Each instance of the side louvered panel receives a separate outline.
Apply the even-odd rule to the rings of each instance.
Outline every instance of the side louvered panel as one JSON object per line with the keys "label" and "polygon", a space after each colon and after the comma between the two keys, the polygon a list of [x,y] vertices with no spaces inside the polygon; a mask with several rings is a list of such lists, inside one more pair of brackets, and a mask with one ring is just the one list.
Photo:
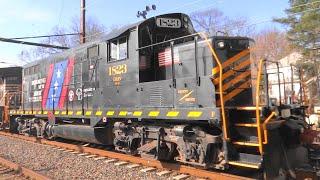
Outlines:
{"label": "side louvered panel", "polygon": [[158,86],[150,88],[151,92],[150,90],[150,95],[149,99],[150,105],[155,106],[161,106],[163,104],[162,95],[163,92],[161,91],[163,91],[161,86]]}

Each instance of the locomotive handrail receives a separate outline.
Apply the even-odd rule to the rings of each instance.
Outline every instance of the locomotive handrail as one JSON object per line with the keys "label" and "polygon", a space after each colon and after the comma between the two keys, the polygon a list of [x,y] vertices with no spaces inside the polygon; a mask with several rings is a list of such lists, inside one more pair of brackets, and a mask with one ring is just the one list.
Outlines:
{"label": "locomotive handrail", "polygon": [[259,62],[257,78],[256,84],[257,82],[256,89],[256,98],[255,96],[256,104],[256,116],[257,130],[259,146],[259,150],[260,154],[263,154],[263,144],[262,139],[261,126],[261,122],[259,109],[260,95],[260,88],[261,74],[263,63],[266,60],[262,59]]}
{"label": "locomotive handrail", "polygon": [[136,49],[137,51],[143,49],[150,47],[155,46],[166,43],[170,43],[170,42],[185,38],[199,36],[201,35],[199,33],[195,33],[193,34],[184,36],[172,39],[165,41],[161,41],[163,42],[156,43],[149,45],[141,47]]}
{"label": "locomotive handrail", "polygon": [[267,118],[263,124],[264,134],[264,140],[263,144],[268,144],[268,133],[266,127],[266,126],[272,118],[274,116],[275,116],[276,113],[274,112],[272,112]]}
{"label": "locomotive handrail", "polygon": [[223,73],[223,68],[221,62],[214,49],[210,43],[205,33],[201,32],[200,33],[196,33],[198,34],[204,38],[208,46],[216,61],[218,65],[219,69],[219,85],[220,101],[222,114],[224,138],[225,140],[229,140],[227,129],[227,124],[225,115],[225,111],[223,95],[222,79]]}

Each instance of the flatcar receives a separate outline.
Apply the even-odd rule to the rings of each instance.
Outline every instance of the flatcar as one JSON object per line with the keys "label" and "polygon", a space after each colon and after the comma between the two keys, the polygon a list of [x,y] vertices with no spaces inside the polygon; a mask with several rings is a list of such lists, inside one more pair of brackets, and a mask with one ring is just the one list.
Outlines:
{"label": "flatcar", "polygon": [[155,158],[162,161],[174,161],[195,166],[224,170],[240,168],[255,169],[269,178],[279,177],[282,172],[291,172],[296,166],[307,162],[307,149],[301,145],[300,136],[305,127],[303,107],[298,104],[293,105],[273,104],[264,97],[266,103],[262,106],[261,91],[267,97],[267,91],[261,87],[267,76],[263,71],[263,60],[256,66],[251,57],[251,46],[253,42],[250,38],[219,36],[208,37],[203,33],[196,32],[189,17],[181,13],[171,13],[150,18],[114,31],[100,39],[25,65],[23,69],[22,107],[11,111],[10,131],[18,133],[29,133],[49,139],[62,138],[111,146],[117,151],[149,158]]}

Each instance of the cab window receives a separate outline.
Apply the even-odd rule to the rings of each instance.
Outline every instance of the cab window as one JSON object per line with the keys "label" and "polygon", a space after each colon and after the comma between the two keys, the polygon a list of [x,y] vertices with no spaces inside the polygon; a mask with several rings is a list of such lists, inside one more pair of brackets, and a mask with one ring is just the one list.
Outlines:
{"label": "cab window", "polygon": [[110,41],[109,46],[109,53],[110,51],[109,61],[114,61],[126,59],[128,58],[128,44],[127,42],[128,38],[126,37],[123,37]]}

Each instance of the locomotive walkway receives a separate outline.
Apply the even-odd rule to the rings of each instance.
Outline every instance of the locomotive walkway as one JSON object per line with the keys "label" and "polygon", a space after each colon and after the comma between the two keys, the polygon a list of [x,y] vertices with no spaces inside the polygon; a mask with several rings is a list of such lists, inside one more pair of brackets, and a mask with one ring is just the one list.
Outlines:
{"label": "locomotive walkway", "polygon": [[[24,141],[28,141],[25,143],[33,143],[46,146],[46,148],[50,148],[51,152],[60,153],[70,153],[66,156],[71,156],[71,153],[76,159],[85,158],[79,162],[84,162],[88,159],[100,162],[98,166],[100,166],[99,169],[104,168],[115,171],[118,166],[123,169],[123,173],[121,173],[122,178],[126,175],[131,173],[127,170],[134,170],[135,174],[130,178],[140,178],[144,179],[147,176],[139,177],[142,173],[147,173],[148,177],[146,178],[161,179],[187,179],[185,178],[194,179],[200,178],[219,179],[250,179],[248,178],[234,175],[218,172],[209,171],[187,166],[175,163],[166,163],[151,159],[143,159],[139,157],[128,155],[91,147],[88,147],[88,144],[85,145],[81,144],[71,144],[62,142],[50,141],[33,137],[29,137],[15,134],[11,134],[6,132],[0,132],[0,137],[7,137],[17,139]],[[109,180],[115,172],[111,172],[105,176],[101,176]],[[59,166],[63,162],[51,162],[52,164],[56,163],[60,163]],[[113,177],[117,179],[121,178],[120,176]],[[81,175],[85,175],[86,171]],[[103,164],[106,167],[102,167]],[[112,166],[116,168],[114,170]],[[141,171],[137,171],[138,168]],[[125,169],[122,168],[126,167]]]}

